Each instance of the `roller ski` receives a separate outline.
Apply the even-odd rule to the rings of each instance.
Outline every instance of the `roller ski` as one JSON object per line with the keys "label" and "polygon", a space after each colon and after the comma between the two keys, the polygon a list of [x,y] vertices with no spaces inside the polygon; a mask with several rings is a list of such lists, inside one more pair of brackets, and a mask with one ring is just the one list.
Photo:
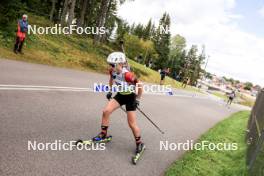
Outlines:
{"label": "roller ski", "polygon": [[82,140],[80,139],[76,141],[76,146],[81,144],[86,145],[91,145],[95,143],[107,143],[111,141],[112,140],[112,136],[111,135],[107,136],[102,136],[101,133],[100,134],[89,140]]}
{"label": "roller ski", "polygon": [[135,156],[132,157],[132,162],[135,166],[139,160],[142,156],[146,148],[144,144],[145,143],[140,143],[137,147],[136,149]]}

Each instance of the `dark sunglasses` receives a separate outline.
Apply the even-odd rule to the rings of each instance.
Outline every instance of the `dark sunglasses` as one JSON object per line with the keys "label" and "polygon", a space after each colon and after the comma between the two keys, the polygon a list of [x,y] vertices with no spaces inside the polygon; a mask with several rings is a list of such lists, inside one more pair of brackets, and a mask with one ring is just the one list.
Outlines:
{"label": "dark sunglasses", "polygon": [[112,67],[115,68],[117,66],[114,64],[108,64]]}

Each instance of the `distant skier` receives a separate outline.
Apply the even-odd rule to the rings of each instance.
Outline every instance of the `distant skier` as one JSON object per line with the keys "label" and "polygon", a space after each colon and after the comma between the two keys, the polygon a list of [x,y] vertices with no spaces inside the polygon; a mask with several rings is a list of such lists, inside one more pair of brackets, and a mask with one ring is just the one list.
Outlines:
{"label": "distant skier", "polygon": [[22,19],[18,21],[17,27],[16,40],[14,47],[14,51],[17,55],[18,51],[20,53],[22,53],[22,49],[26,36],[26,34],[28,30],[28,23],[27,21],[28,17],[25,13],[22,17]]}
{"label": "distant skier", "polygon": [[185,87],[189,84],[189,80],[191,80],[187,77],[184,77],[182,83],[182,87],[185,88],[187,88]]}
{"label": "distant skier", "polygon": [[163,85],[164,83],[164,82],[166,75],[168,75],[170,71],[169,68],[164,68],[166,69],[162,69],[160,72],[161,77],[160,81],[160,85]]}
{"label": "distant skier", "polygon": [[228,98],[227,105],[231,105],[236,95],[234,90],[232,90],[232,92],[228,94]]}
{"label": "distant skier", "polygon": [[[101,127],[101,131],[98,135],[93,138],[93,141],[96,142],[104,141],[104,139],[108,137],[107,132],[109,126],[110,114],[118,108],[123,105],[125,105],[126,109],[128,123],[133,133],[135,139],[136,145],[136,154],[140,153],[145,150],[145,145],[142,143],[140,131],[136,121],[136,109],[139,104],[139,100],[142,94],[142,88],[140,84],[136,84],[140,82],[134,75],[134,74],[127,69],[126,66],[127,61],[125,55],[121,52],[115,52],[108,55],[107,62],[111,65],[111,69],[109,71],[110,76],[109,81],[109,85],[111,88],[114,83],[122,88],[118,92],[112,99],[112,93],[113,92],[109,91],[106,96],[109,101],[103,111],[102,118]],[[131,86],[134,91],[127,90],[126,87]]]}

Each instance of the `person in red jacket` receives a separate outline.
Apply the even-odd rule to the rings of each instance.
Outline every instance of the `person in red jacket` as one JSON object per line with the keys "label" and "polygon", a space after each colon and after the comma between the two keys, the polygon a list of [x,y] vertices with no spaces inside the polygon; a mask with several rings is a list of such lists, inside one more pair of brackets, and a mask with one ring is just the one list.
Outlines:
{"label": "person in red jacket", "polygon": [[[113,84],[117,85],[118,89],[116,94],[112,99],[112,93],[113,92],[109,91],[106,96],[109,101],[103,111],[102,118],[101,127],[101,131],[98,135],[93,138],[93,141],[98,142],[103,141],[107,136],[107,131],[109,126],[110,114],[118,108],[123,105],[125,105],[126,109],[128,124],[131,129],[135,139],[136,147],[136,154],[142,152],[145,148],[144,142],[142,143],[140,131],[136,121],[136,109],[139,104],[139,100],[142,94],[142,86],[139,81],[134,75],[134,74],[127,69],[127,63],[125,55],[121,52],[115,52],[108,55],[107,61],[111,67],[109,74],[109,85],[112,89]],[[132,86],[128,89],[125,89],[130,86]]]}
{"label": "person in red jacket", "polygon": [[27,18],[28,18],[26,14],[25,13],[22,17],[22,19],[18,21],[17,30],[16,37],[16,41],[14,47],[14,51],[17,55],[18,51],[20,53],[22,53],[22,49],[24,41],[25,41],[26,35],[28,29],[28,25]]}

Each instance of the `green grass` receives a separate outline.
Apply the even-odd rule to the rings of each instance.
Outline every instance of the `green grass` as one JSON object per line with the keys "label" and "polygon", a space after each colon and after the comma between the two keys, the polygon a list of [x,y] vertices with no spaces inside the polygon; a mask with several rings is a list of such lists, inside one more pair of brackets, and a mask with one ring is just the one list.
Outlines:
{"label": "green grass", "polygon": [[[245,96],[240,93],[237,93],[235,100],[236,100],[236,103],[240,104],[245,106],[252,107],[254,106],[255,100],[249,98]],[[226,96],[223,92],[217,91],[213,91],[212,94],[224,100],[225,101],[227,101],[228,100],[227,95]]]}
{"label": "green grass", "polygon": [[253,101],[244,100],[244,101],[239,102],[239,104],[250,107],[253,107],[255,102]]}
{"label": "green grass", "polygon": [[253,99],[241,94],[240,92],[238,95],[240,97],[241,101],[240,100],[239,104],[251,107],[253,107],[255,103],[255,99],[254,101]]}
{"label": "green grass", "polygon": [[[108,73],[108,65],[106,62],[106,58],[108,54],[114,51],[112,48],[106,45],[94,46],[91,38],[86,36],[74,35],[28,35],[25,42],[24,51],[24,55],[17,55],[12,52],[14,41],[10,37],[7,42],[5,42],[0,30],[0,57],[5,58],[19,60],[36,63],[51,65],[61,67],[71,68],[85,71],[89,71],[103,73]],[[159,83],[160,79],[160,76],[158,72],[144,66],[133,61],[134,60],[128,60],[135,73],[139,76],[142,81],[153,83]],[[52,25],[49,21],[43,17],[32,15],[34,14],[29,14],[29,23],[32,25],[42,26],[43,27]],[[169,84],[173,87],[182,89],[181,85],[182,84],[178,82],[168,77],[165,80],[165,84]],[[186,90],[194,91],[198,91],[197,89],[187,85]],[[14,36],[15,39],[15,33]]]}
{"label": "green grass", "polygon": [[201,137],[197,142],[204,141],[209,141],[215,143],[238,143],[238,150],[232,151],[221,151],[213,150],[215,151],[205,150],[193,150],[186,153],[182,158],[171,165],[166,172],[166,176],[247,176],[246,159],[246,153],[245,132],[248,119],[249,115],[249,111],[242,111],[233,114],[228,118],[219,123],[203,135]]}
{"label": "green grass", "polygon": [[227,97],[224,93],[220,92],[214,91],[212,94],[218,97],[224,99],[222,100],[227,100]]}

